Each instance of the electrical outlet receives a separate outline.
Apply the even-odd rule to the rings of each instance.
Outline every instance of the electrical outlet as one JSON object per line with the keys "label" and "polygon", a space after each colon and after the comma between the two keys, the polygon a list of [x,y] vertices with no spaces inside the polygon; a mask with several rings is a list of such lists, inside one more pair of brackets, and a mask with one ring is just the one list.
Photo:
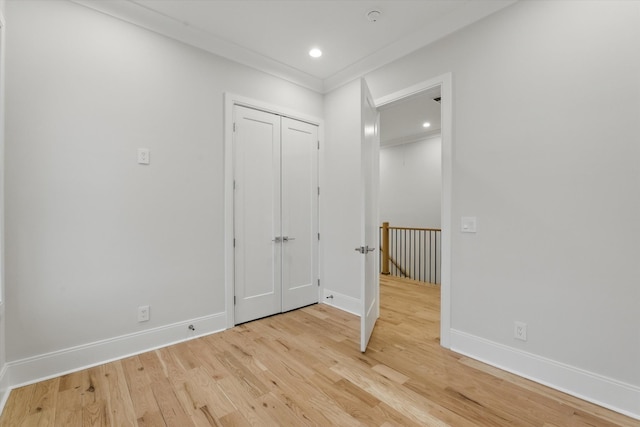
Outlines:
{"label": "electrical outlet", "polygon": [[519,340],[526,341],[527,341],[527,324],[523,322],[515,321],[514,324],[514,338]]}
{"label": "electrical outlet", "polygon": [[150,162],[150,150],[147,148],[138,148],[137,156],[137,160],[138,164],[143,164],[148,165]]}
{"label": "electrical outlet", "polygon": [[149,305],[145,305],[143,306],[139,306],[138,309],[138,322],[144,322],[149,321],[150,317],[150,309]]}

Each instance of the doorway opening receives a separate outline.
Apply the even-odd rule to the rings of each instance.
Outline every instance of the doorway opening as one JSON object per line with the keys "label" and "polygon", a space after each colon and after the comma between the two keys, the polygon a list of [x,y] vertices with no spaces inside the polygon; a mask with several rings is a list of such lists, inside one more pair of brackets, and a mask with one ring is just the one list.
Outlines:
{"label": "doorway opening", "polygon": [[[416,275],[427,280],[440,283],[440,344],[446,348],[450,348],[450,257],[451,225],[452,139],[452,83],[450,74],[446,74],[418,84],[376,100],[376,105],[381,114],[381,124],[380,207],[381,221],[407,221],[406,228],[441,229],[440,236],[436,240],[436,250],[440,258],[436,263],[438,270],[433,277],[432,264],[416,266],[417,261],[405,262],[405,266],[409,265],[411,270],[402,272],[398,271],[404,269],[399,262],[394,267],[400,276]],[[398,182],[392,183],[393,189],[386,188],[382,180],[389,171],[384,168],[400,164],[409,157],[412,163],[421,150],[425,153],[430,153],[431,161],[431,185],[426,185],[421,188],[410,188],[408,184],[403,188],[398,188]],[[418,180],[422,171],[420,165],[414,164],[397,180],[399,174],[391,175],[397,181],[405,180],[413,173]],[[423,197],[431,199],[429,206],[424,205],[424,199],[407,203],[400,201],[416,191],[423,192]],[[422,117],[431,108],[434,119]],[[390,200],[382,200],[388,190],[393,194]],[[434,179],[433,174],[439,172],[441,180]],[[436,113],[440,113],[439,128],[438,126]],[[418,131],[412,130],[413,126],[422,128]],[[428,127],[422,127],[425,122],[429,123]],[[439,157],[439,166],[434,160]],[[394,249],[387,249],[387,253],[391,253]],[[418,225],[408,224],[415,221]]]}
{"label": "doorway opening", "polygon": [[441,100],[440,85],[428,90],[388,104],[378,109],[380,113],[380,153],[379,184],[380,236],[380,300],[381,310],[394,310],[394,303],[401,298],[404,302],[401,314],[404,322],[421,325],[420,329],[426,339],[439,338],[441,254],[441,199],[442,195],[441,162]]}
{"label": "doorway opening", "polygon": [[440,86],[389,104],[380,108],[380,185],[379,192],[381,231],[381,241],[385,241],[385,245],[381,245],[381,274],[407,278],[420,282],[440,284],[441,198],[442,194],[441,163],[441,135]]}

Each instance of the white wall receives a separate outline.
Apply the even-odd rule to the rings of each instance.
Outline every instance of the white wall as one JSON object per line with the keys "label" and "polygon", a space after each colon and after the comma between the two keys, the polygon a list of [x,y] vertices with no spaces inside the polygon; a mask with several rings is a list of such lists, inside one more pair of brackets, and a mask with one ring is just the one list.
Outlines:
{"label": "white wall", "polygon": [[[360,298],[353,268],[347,257],[359,243],[359,232],[343,224],[357,204],[358,163],[359,129],[344,123],[359,119],[359,83],[346,85],[323,99],[301,88],[67,2],[50,1],[8,2],[6,153],[6,308],[8,361],[12,361],[224,311],[222,93],[229,91],[325,118],[327,127],[323,158],[321,208],[324,286],[333,286],[350,299]],[[454,140],[453,225],[464,215],[477,215],[479,231],[474,235],[453,233],[452,326],[459,334],[555,361],[598,376],[640,387],[640,294],[637,258],[640,229],[639,217],[640,99],[640,5],[636,2],[521,2],[471,27],[366,76],[376,98],[452,70],[454,78]],[[512,339],[513,320],[529,323],[529,341],[521,342]],[[151,304],[151,322],[138,324],[134,317],[138,304]],[[138,166],[134,159],[137,147],[151,148],[151,166]]]}
{"label": "white wall", "polygon": [[[578,383],[564,385],[590,398],[640,417],[640,269],[637,259],[640,248],[640,166],[640,6],[638,2],[595,1],[591,2],[556,1],[552,2],[520,2],[476,24],[396,62],[369,74],[366,78],[376,98],[450,71],[453,75],[454,104],[453,179],[451,322],[455,335],[454,346],[473,355],[556,385],[564,380],[557,375],[547,378],[535,367],[547,363],[613,386],[622,396],[604,396],[602,390],[582,388]],[[478,216],[478,234],[461,234],[458,227],[461,216]],[[528,342],[513,339],[514,319],[528,323]],[[519,365],[508,358],[500,359],[502,355],[531,356],[536,363]]]}
{"label": "white wall", "polygon": [[380,148],[380,222],[388,221],[392,226],[426,228],[440,228],[442,184],[441,171],[441,138],[438,136],[411,143]]}
{"label": "white wall", "polygon": [[[5,375],[6,359],[5,305],[4,300],[4,212],[4,173],[0,173],[0,402],[4,401],[8,383],[8,376]],[[6,11],[5,0],[0,0],[0,166],[4,171],[5,123],[5,70],[4,66],[5,62],[5,22]]]}
{"label": "white wall", "polygon": [[[361,245],[360,215],[361,211],[360,185],[361,103],[361,94],[360,81],[354,81],[325,96],[324,105],[324,113],[326,128],[324,146],[321,151],[320,187],[321,185],[320,209],[322,268],[323,273],[321,279],[323,286],[334,298],[326,302],[347,309],[353,305],[353,299],[360,299],[360,263],[354,248]],[[355,303],[357,309],[359,315],[359,304]]]}
{"label": "white wall", "polygon": [[[223,93],[228,91],[315,116],[322,116],[322,97],[304,89],[66,1],[9,2],[8,6],[7,85],[6,191],[7,305],[7,358],[12,362],[55,351],[224,312]],[[135,163],[138,146],[151,149],[151,164],[145,167]],[[136,322],[137,305],[150,304],[151,320],[145,324]]]}

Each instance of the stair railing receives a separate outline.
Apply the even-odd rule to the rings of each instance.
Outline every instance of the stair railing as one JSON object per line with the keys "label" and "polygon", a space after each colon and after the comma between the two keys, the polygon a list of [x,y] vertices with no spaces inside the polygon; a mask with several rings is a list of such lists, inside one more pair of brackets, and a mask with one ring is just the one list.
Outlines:
{"label": "stair railing", "polygon": [[380,274],[410,278],[414,280],[431,283],[440,284],[441,240],[441,229],[431,228],[391,227],[388,222],[384,222],[380,228]]}

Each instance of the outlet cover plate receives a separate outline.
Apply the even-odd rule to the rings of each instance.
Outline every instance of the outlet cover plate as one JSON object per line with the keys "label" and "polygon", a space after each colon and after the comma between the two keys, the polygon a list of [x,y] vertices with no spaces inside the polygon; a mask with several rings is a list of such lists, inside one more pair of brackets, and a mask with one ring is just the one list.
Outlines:
{"label": "outlet cover plate", "polygon": [[149,321],[150,317],[150,309],[149,305],[145,305],[143,306],[139,306],[138,309],[138,322],[144,322]]}
{"label": "outlet cover plate", "polygon": [[527,341],[527,324],[523,322],[518,321],[514,321],[514,338],[523,341]]}

